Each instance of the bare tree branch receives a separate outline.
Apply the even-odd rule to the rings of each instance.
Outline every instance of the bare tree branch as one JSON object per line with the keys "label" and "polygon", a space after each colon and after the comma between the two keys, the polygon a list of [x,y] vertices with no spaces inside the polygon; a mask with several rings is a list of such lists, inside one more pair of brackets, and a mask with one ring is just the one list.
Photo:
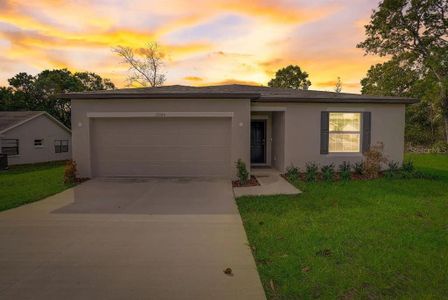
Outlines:
{"label": "bare tree branch", "polygon": [[122,58],[122,63],[129,65],[128,73],[128,86],[149,86],[154,87],[163,85],[166,79],[165,75],[162,71],[164,64],[164,58],[165,56],[156,42],[149,42],[144,49],[133,49],[129,47],[119,46],[112,48],[112,51]]}

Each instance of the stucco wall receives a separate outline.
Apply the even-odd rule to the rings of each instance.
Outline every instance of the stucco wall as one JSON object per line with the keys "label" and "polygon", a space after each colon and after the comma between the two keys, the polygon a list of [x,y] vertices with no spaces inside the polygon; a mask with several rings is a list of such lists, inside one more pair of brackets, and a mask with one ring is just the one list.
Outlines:
{"label": "stucco wall", "polygon": [[[44,115],[42,115],[4,133],[2,139],[19,139],[19,155],[15,156],[9,156],[8,161],[9,165],[34,163],[50,161],[65,160],[71,159],[71,137],[69,132]],[[55,153],[54,140],[69,140],[69,152],[61,153]],[[34,147],[34,139],[43,139],[43,147]]]}
{"label": "stucco wall", "polygon": [[72,126],[73,148],[73,159],[77,162],[78,166],[79,176],[86,177],[91,177],[90,124],[91,120],[86,113],[99,112],[233,112],[231,124],[232,128],[231,147],[231,169],[235,170],[234,163],[238,158],[242,158],[248,165],[250,161],[250,101],[247,99],[201,99],[195,100],[177,99],[147,99],[137,100],[133,99],[113,100],[72,100]]}
{"label": "stucco wall", "polygon": [[272,115],[272,166],[278,170],[284,170],[285,139],[285,135],[284,124],[285,116],[284,112],[273,112]]}
{"label": "stucco wall", "polygon": [[[321,111],[370,111],[372,115],[371,132],[371,144],[378,142],[384,142],[384,153],[387,158],[401,163],[403,159],[404,143],[405,105],[401,104],[336,104],[326,103],[318,104],[296,103],[272,103],[266,104],[257,103],[253,106],[278,106],[286,108],[285,115],[285,154],[282,172],[288,165],[293,164],[303,169],[306,163],[313,161],[321,165],[331,163],[339,164],[344,161],[357,162],[362,159],[362,154],[320,154],[320,117]],[[275,130],[275,120],[273,120],[273,139],[276,138],[277,130]]]}

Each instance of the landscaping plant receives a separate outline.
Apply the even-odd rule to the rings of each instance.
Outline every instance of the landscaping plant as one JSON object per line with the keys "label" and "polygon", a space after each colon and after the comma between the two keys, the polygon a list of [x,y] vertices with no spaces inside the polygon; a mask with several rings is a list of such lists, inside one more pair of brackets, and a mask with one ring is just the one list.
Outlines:
{"label": "landscaping plant", "polygon": [[67,184],[75,184],[76,182],[77,166],[75,161],[71,160],[68,160],[66,164],[64,170],[64,183]]}
{"label": "landscaping plant", "polygon": [[289,181],[295,181],[299,179],[300,171],[299,173],[299,168],[298,168],[291,164],[286,170],[286,176]]}
{"label": "landscaping plant", "polygon": [[387,163],[387,159],[383,156],[383,152],[382,152],[384,147],[383,143],[378,143],[375,145],[371,146],[369,150],[364,153],[364,157],[363,170],[365,175],[370,179],[378,178],[380,174],[382,164]]}
{"label": "landscaping plant", "polygon": [[326,181],[331,181],[334,179],[335,169],[334,164],[328,164],[330,165],[326,165],[321,168],[322,178]]}
{"label": "landscaping plant", "polygon": [[239,180],[241,185],[245,185],[248,182],[249,178],[249,173],[246,167],[246,165],[241,159],[237,159],[239,160],[236,163],[237,172],[237,176]]}
{"label": "landscaping plant", "polygon": [[405,160],[407,161],[403,161],[402,166],[402,171],[410,173],[412,173],[415,169],[414,165],[412,160]]}
{"label": "landscaping plant", "polygon": [[364,163],[361,161],[359,162],[354,163],[353,169],[354,169],[355,174],[359,175],[363,175],[364,171]]}
{"label": "landscaping plant", "polygon": [[339,168],[340,176],[341,180],[347,181],[351,179],[351,166],[349,162],[345,161],[340,165],[339,164]]}
{"label": "landscaping plant", "polygon": [[310,162],[306,164],[305,179],[306,181],[310,182],[315,181],[317,180],[318,170],[318,165],[314,162]]}
{"label": "landscaping plant", "polygon": [[392,178],[397,177],[398,174],[399,176],[399,166],[398,162],[390,161],[388,164],[388,168],[384,173],[387,178]]}

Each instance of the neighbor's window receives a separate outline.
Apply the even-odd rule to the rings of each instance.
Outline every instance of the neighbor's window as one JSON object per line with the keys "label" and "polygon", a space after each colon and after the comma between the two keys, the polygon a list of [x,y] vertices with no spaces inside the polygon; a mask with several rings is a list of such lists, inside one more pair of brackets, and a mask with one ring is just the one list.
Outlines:
{"label": "neighbor's window", "polygon": [[68,140],[55,140],[55,153],[59,153],[68,152]]}
{"label": "neighbor's window", "polygon": [[329,113],[329,153],[354,152],[360,152],[361,136],[361,113],[355,113],[336,112],[332,113]]}
{"label": "neighbor's window", "polygon": [[9,156],[18,155],[19,153],[19,140],[17,139],[3,139],[1,142],[2,148],[1,146],[2,152],[3,154],[7,154]]}
{"label": "neighbor's window", "polygon": [[34,142],[34,146],[37,147],[42,147],[43,145],[43,139],[35,139]]}

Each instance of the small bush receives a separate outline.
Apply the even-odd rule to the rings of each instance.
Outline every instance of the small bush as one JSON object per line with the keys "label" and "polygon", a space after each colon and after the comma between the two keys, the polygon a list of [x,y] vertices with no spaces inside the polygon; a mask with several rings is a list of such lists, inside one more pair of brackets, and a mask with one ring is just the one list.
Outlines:
{"label": "small bush", "polygon": [[387,178],[393,178],[398,176],[399,174],[399,166],[398,162],[390,161],[388,164],[388,168],[384,173]]}
{"label": "small bush", "polygon": [[407,161],[403,161],[402,166],[402,171],[404,172],[411,173],[415,171],[415,167],[414,166],[413,161],[409,160]]}
{"label": "small bush", "polygon": [[371,146],[369,150],[364,153],[364,173],[367,177],[371,179],[378,178],[380,174],[382,164],[387,162],[386,158],[383,155],[383,147],[384,149],[383,143],[378,143],[375,145]]}
{"label": "small bush", "polygon": [[328,164],[330,165],[326,165],[321,168],[322,178],[326,181],[331,181],[334,179],[335,169],[334,164]]}
{"label": "small bush", "polygon": [[291,181],[295,181],[299,179],[299,168],[298,168],[291,164],[286,170],[286,175],[287,179]]}
{"label": "small bush", "polygon": [[354,163],[353,169],[354,169],[355,174],[359,175],[363,175],[364,171],[364,164],[361,160],[361,162]]}
{"label": "small bush", "polygon": [[77,165],[75,161],[71,160],[68,160],[66,164],[64,170],[64,183],[67,184],[74,184],[76,183]]}
{"label": "small bush", "polygon": [[443,154],[448,153],[448,143],[443,141],[439,141],[435,143],[434,143],[431,148],[430,151],[432,153],[438,153]]}
{"label": "small bush", "polygon": [[306,166],[305,177],[306,181],[310,182],[318,180],[317,179],[318,170],[318,166],[317,164],[313,162],[310,162],[306,164]]}
{"label": "small bush", "polygon": [[249,179],[249,173],[247,170],[246,165],[241,159],[238,159],[237,163],[236,161],[237,175],[237,176],[241,184],[243,185],[247,183]]}
{"label": "small bush", "polygon": [[340,178],[345,181],[352,179],[351,178],[351,164],[348,162],[344,161],[341,165],[339,165]]}

